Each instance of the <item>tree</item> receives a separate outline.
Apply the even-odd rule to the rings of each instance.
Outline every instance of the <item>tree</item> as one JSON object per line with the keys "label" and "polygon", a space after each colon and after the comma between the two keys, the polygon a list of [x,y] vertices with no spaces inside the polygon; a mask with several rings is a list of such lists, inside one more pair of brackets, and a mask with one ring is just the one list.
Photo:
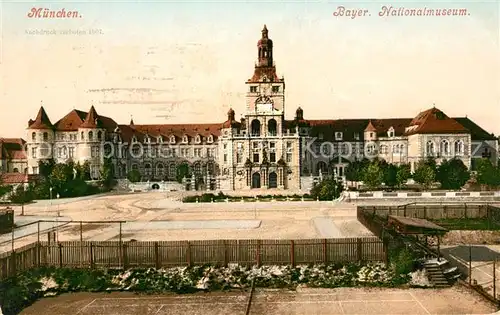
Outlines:
{"label": "tree", "polygon": [[51,173],[49,177],[50,184],[53,189],[53,193],[57,193],[62,196],[69,197],[67,192],[69,188],[68,185],[73,178],[74,174],[73,173],[73,168],[71,165],[63,163],[57,163],[53,168]]}
{"label": "tree", "polygon": [[52,172],[52,171],[56,164],[54,159],[48,159],[46,160],[41,160],[38,162],[39,174],[40,175],[45,178],[48,178]]}
{"label": "tree", "polygon": [[380,186],[383,181],[384,177],[384,174],[379,161],[375,160],[374,159],[368,166],[364,172],[363,177],[363,181],[365,185],[372,189]]}
{"label": "tree", "polygon": [[191,172],[188,164],[186,163],[182,163],[177,166],[177,170],[176,177],[177,182],[182,183],[183,178],[191,176]]}
{"label": "tree", "polygon": [[338,198],[343,190],[343,186],[341,182],[337,182],[334,177],[329,177],[324,179],[313,187],[310,192],[311,197],[315,199],[324,200],[332,200]]}
{"label": "tree", "polygon": [[429,188],[435,180],[435,172],[432,166],[432,164],[430,165],[425,161],[420,161],[413,175],[413,179],[418,183],[422,185],[425,189]]}
{"label": "tree", "polygon": [[445,160],[439,165],[436,175],[436,180],[441,183],[441,187],[444,189],[460,189],[470,178],[470,173],[468,169],[463,162],[459,159],[453,159],[449,161]]}
{"label": "tree", "polygon": [[3,182],[0,176],[0,197],[1,197],[12,191],[12,186],[8,185],[3,185]]}
{"label": "tree", "polygon": [[409,178],[411,178],[411,168],[409,164],[403,164],[398,167],[397,172],[396,179],[398,187],[400,187],[406,183]]}
{"label": "tree", "polygon": [[478,160],[476,166],[477,170],[477,174],[476,179],[479,184],[484,185],[491,187],[495,187],[500,185],[500,171],[499,167],[495,167],[488,158],[483,158]]}
{"label": "tree", "polygon": [[392,164],[388,164],[384,171],[384,180],[383,180],[386,186],[393,187],[397,185],[398,185],[398,176],[397,178],[399,168],[396,165]]}
{"label": "tree", "polygon": [[141,175],[139,171],[135,169],[133,169],[127,173],[127,179],[131,182],[133,183],[138,182],[141,180]]}
{"label": "tree", "polygon": [[102,183],[105,188],[112,188],[116,182],[114,178],[114,170],[113,165],[111,159],[105,157],[104,161],[100,174]]}
{"label": "tree", "polygon": [[363,160],[356,160],[351,163],[350,163],[345,172],[346,179],[349,181],[362,181],[363,179],[363,173],[366,168],[370,162],[368,159],[364,158]]}

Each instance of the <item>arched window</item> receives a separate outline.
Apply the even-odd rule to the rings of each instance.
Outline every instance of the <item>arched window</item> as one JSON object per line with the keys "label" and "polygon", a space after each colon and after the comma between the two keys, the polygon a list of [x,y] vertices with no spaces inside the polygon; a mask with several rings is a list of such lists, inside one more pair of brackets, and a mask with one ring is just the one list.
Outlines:
{"label": "arched window", "polygon": [[258,119],[254,119],[251,123],[251,135],[254,136],[260,136],[261,123],[260,122]]}
{"label": "arched window", "polygon": [[462,140],[456,140],[454,144],[454,151],[455,155],[464,155],[464,144]]}
{"label": "arched window", "polygon": [[175,144],[175,136],[173,135],[171,136],[170,137],[170,142],[171,144]]}
{"label": "arched window", "polygon": [[161,163],[159,163],[156,168],[156,175],[159,177],[163,177],[164,175],[164,165]]}
{"label": "arched window", "polygon": [[48,141],[48,134],[49,133],[45,132],[43,134],[43,139],[44,141]]}
{"label": "arched window", "polygon": [[433,156],[435,155],[435,151],[434,142],[430,141],[429,140],[426,144],[426,155],[429,156]]}
{"label": "arched window", "polygon": [[448,140],[445,139],[441,141],[440,146],[440,151],[441,155],[447,156],[450,155],[450,145]]}
{"label": "arched window", "polygon": [[380,148],[380,154],[387,154],[388,152],[388,146],[386,145],[381,145]]}
{"label": "arched window", "polygon": [[36,133],[34,132],[32,132],[31,137],[32,141],[35,141],[36,139]]}
{"label": "arched window", "polygon": [[197,135],[195,139],[196,144],[197,143],[201,143],[201,136],[199,135]]}
{"label": "arched window", "polygon": [[177,175],[177,167],[175,163],[173,162],[169,164],[168,169],[168,176],[170,180],[175,180]]}
{"label": "arched window", "polygon": [[275,119],[272,119],[268,121],[268,134],[271,136],[276,136],[277,134],[277,123]]}
{"label": "arched window", "polygon": [[147,163],[146,163],[144,167],[144,172],[146,176],[151,176],[152,174],[151,164]]}
{"label": "arched window", "polygon": [[88,135],[90,141],[93,140],[93,133],[94,132],[90,131],[89,130]]}
{"label": "arched window", "polygon": [[199,176],[203,175],[202,174],[202,167],[201,162],[200,164],[199,162],[194,164],[194,173]]}
{"label": "arched window", "polygon": [[18,168],[14,168],[13,171],[15,173],[19,173],[19,169]]}
{"label": "arched window", "polygon": [[98,140],[101,141],[102,139],[102,132],[100,131],[98,131],[97,136]]}

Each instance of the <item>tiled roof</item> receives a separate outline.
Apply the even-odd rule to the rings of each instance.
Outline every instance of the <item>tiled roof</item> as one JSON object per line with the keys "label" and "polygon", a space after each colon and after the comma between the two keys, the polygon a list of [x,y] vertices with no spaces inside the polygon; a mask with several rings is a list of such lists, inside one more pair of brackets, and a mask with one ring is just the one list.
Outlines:
{"label": "tiled roof", "polygon": [[283,82],[283,79],[281,79],[277,76],[276,72],[276,68],[274,66],[270,67],[260,67],[256,66],[254,70],[254,73],[251,79],[250,79],[246,82],[253,83],[261,82],[263,81],[263,77],[266,76],[267,80],[270,82]]}
{"label": "tiled roof", "polygon": [[169,137],[173,134],[176,138],[180,138],[186,135],[191,138],[199,135],[203,138],[207,137],[212,134],[214,142],[220,134],[220,130],[222,125],[221,123],[213,123],[211,124],[176,124],[142,125],[136,124],[132,126],[124,125],[119,126],[122,134],[122,138],[125,142],[134,135],[136,136],[138,141],[142,141],[146,135],[151,136],[153,141],[160,136]]}
{"label": "tiled roof", "polygon": [[28,175],[23,173],[4,173],[0,175],[1,180],[0,181],[0,182],[4,184],[12,184],[27,183],[29,179]]}
{"label": "tiled roof", "polygon": [[80,128],[102,128],[102,123],[93,105],[91,107],[84,121],[80,126]]}
{"label": "tiled roof", "polygon": [[26,154],[24,150],[25,141],[20,138],[0,138],[0,159],[26,159]]}
{"label": "tiled roof", "polygon": [[460,117],[456,118],[453,118],[457,121],[463,126],[470,131],[471,135],[471,140],[495,140],[497,139],[494,135],[489,133],[485,130],[479,126],[467,117]]}
{"label": "tiled roof", "polygon": [[[77,131],[85,122],[88,116],[90,116],[97,117],[98,121],[98,127],[106,129],[108,132],[112,132],[118,126],[116,122],[112,119],[108,117],[98,115],[93,106],[89,112],[91,115],[84,111],[74,109],[57,122],[56,122],[55,126],[56,130],[61,131]],[[86,128],[96,128],[94,127],[89,127],[93,124],[89,122],[89,123],[82,127],[90,126]],[[95,123],[95,117],[94,119],[94,125]],[[91,117],[89,117],[90,121]]]}
{"label": "tiled roof", "polygon": [[36,117],[34,121],[33,120],[29,120],[28,124],[28,128],[31,129],[51,129],[54,127],[53,126],[43,106],[41,106]]}
{"label": "tiled roof", "polygon": [[434,107],[422,112],[417,115],[410,123],[409,127],[406,132],[407,135],[416,134],[425,134],[460,133],[470,133],[467,129],[456,120],[447,116],[440,110]]}

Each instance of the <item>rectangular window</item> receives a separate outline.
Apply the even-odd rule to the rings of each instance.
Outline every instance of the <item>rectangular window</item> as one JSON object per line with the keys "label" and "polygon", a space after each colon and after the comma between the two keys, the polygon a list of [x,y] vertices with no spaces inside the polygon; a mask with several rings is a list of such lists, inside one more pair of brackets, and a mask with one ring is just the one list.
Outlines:
{"label": "rectangular window", "polygon": [[278,86],[273,86],[272,89],[273,94],[274,93],[278,93],[280,89],[280,87]]}
{"label": "rectangular window", "polygon": [[360,140],[360,134],[358,133],[354,133],[354,140]]}
{"label": "rectangular window", "polygon": [[275,163],[276,161],[276,153],[272,152],[270,154],[270,161],[271,163]]}
{"label": "rectangular window", "polygon": [[257,87],[255,86],[251,86],[250,88],[250,92],[253,93],[257,93]]}
{"label": "rectangular window", "polygon": [[242,154],[238,152],[236,156],[237,158],[237,163],[241,163],[242,161]]}
{"label": "rectangular window", "polygon": [[35,147],[36,148],[32,148],[31,153],[32,158],[37,158],[37,148]]}
{"label": "rectangular window", "polygon": [[38,171],[38,167],[32,167],[32,173],[34,174],[38,174],[39,172]]}
{"label": "rectangular window", "polygon": [[286,161],[287,163],[291,163],[292,161],[292,153],[287,153],[286,156]]}
{"label": "rectangular window", "polygon": [[342,140],[343,136],[342,132],[336,132],[335,135],[335,140]]}
{"label": "rectangular window", "polygon": [[43,147],[45,148],[41,148],[40,153],[41,157],[44,158],[48,158],[49,156],[49,148]]}
{"label": "rectangular window", "polygon": [[259,147],[259,143],[255,142],[253,142],[253,149],[258,149]]}
{"label": "rectangular window", "polygon": [[75,149],[74,147],[69,147],[68,150],[68,154],[69,158],[73,158],[74,157]]}
{"label": "rectangular window", "polygon": [[227,163],[227,156],[226,152],[223,156],[223,159],[224,163]]}
{"label": "rectangular window", "polygon": [[99,149],[101,148],[97,147],[92,147],[91,150],[91,156],[92,158],[96,158],[100,156],[100,153]]}
{"label": "rectangular window", "polygon": [[270,142],[269,145],[270,149],[274,149],[276,146],[277,145],[273,142]]}
{"label": "rectangular window", "polygon": [[253,156],[253,162],[255,163],[259,163],[260,157],[259,153],[254,153]]}

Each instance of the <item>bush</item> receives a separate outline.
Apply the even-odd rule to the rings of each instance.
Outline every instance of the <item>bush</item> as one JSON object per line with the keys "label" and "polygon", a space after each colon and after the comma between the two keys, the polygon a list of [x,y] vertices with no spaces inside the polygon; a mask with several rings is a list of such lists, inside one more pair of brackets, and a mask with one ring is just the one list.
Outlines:
{"label": "bush", "polygon": [[293,266],[273,266],[249,267],[233,264],[227,267],[204,266],[182,267],[163,269],[105,270],[74,269],[64,268],[41,268],[32,270],[0,282],[0,304],[5,315],[11,315],[18,314],[23,308],[28,306],[41,297],[69,292],[110,291],[129,291],[153,293],[169,292],[182,293],[189,293],[202,290],[211,291],[249,288],[254,280],[256,287],[295,289],[299,285],[305,285],[309,287],[328,288],[358,286],[366,286],[391,287],[404,283],[402,275],[396,279],[393,270],[380,263],[352,263],[348,264],[327,264]]}

